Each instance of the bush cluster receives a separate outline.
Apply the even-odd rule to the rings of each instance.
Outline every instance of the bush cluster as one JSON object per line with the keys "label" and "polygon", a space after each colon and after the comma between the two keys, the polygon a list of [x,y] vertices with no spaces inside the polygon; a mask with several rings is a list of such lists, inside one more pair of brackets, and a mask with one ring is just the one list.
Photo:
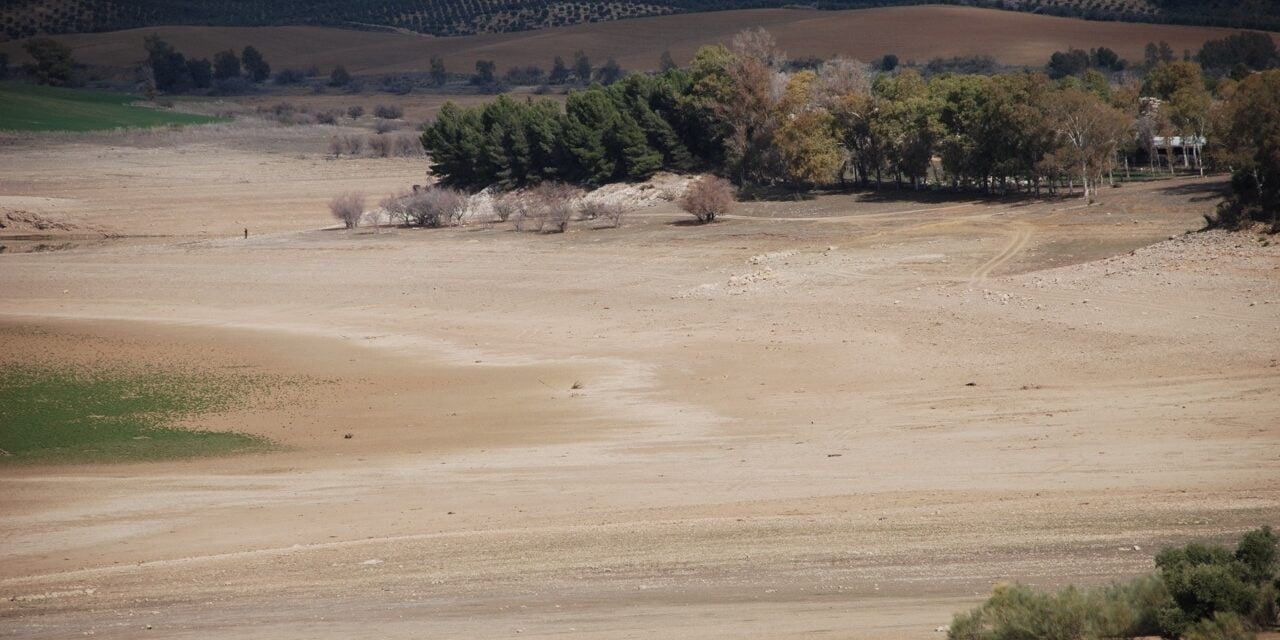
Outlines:
{"label": "bush cluster", "polygon": [[1196,543],[1163,549],[1156,557],[1157,574],[1097,589],[1083,590],[1072,587],[1056,592],[1039,592],[1023,585],[999,586],[982,606],[956,615],[948,632],[948,640],[1075,640],[1153,636],[1194,640],[1233,640],[1249,638],[1252,630],[1277,625],[1280,609],[1277,538],[1267,526],[1244,535],[1233,551],[1221,546]]}
{"label": "bush cluster", "polygon": [[419,139],[413,134],[406,133],[395,135],[387,135],[375,134],[369,135],[345,134],[332,137],[329,141],[329,153],[335,157],[360,157],[367,149],[369,157],[389,158],[394,157],[411,157],[420,156],[422,152]]}
{"label": "bush cluster", "polygon": [[404,113],[402,108],[397,105],[379,104],[374,107],[373,111],[373,115],[378,118],[385,119],[399,119],[403,117]]}
{"label": "bush cluster", "polygon": [[468,208],[469,198],[459,191],[445,187],[417,189],[408,193],[402,193],[386,199],[380,204],[393,223],[431,228],[454,226],[460,223]]}

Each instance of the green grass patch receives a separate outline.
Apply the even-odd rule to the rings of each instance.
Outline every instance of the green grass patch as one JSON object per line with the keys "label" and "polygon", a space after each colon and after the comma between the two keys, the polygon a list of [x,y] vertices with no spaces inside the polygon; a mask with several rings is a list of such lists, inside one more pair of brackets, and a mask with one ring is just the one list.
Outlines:
{"label": "green grass patch", "polygon": [[30,462],[102,462],[159,460],[222,455],[271,449],[269,440],[247,434],[184,429],[174,426],[183,419],[243,407],[269,383],[268,377],[254,374],[191,373],[146,369],[95,368],[91,370],[62,366],[10,364],[0,371],[0,465]]}
{"label": "green grass patch", "polygon": [[172,125],[195,125],[225,121],[219,118],[162,110],[135,105],[141,98],[129,94],[62,88],[14,82],[0,82],[0,130],[37,131],[88,131],[124,128],[145,128]]}

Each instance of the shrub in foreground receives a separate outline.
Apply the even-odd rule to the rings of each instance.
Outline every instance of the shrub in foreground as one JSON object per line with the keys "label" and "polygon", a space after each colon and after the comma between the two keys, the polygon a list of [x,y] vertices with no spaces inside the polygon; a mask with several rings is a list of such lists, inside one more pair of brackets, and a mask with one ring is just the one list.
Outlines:
{"label": "shrub in foreground", "polygon": [[732,188],[729,182],[722,178],[707,175],[702,177],[690,184],[679,201],[680,208],[693,215],[702,223],[709,223],[730,210],[734,201]]}
{"label": "shrub in foreground", "polygon": [[1277,575],[1277,540],[1267,526],[1244,535],[1234,552],[1220,546],[1195,543],[1163,549],[1155,558],[1159,573],[1103,588],[1082,590],[1072,587],[1056,592],[1039,592],[1023,585],[999,586],[985,603],[967,612],[956,615],[948,632],[948,640],[1080,640],[1150,636],[1196,640],[1244,640],[1252,637],[1252,630],[1277,624],[1277,589],[1280,579]]}
{"label": "shrub in foreground", "polygon": [[334,217],[343,222],[347,229],[353,229],[357,227],[363,214],[365,200],[363,194],[353,193],[346,193],[334,197],[329,204],[330,210]]}

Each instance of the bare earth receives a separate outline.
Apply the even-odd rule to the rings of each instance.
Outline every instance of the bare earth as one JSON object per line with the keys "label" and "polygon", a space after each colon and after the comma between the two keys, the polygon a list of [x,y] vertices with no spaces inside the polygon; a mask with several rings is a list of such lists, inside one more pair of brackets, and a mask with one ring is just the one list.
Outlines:
{"label": "bare earth", "polygon": [[197,131],[8,139],[0,156],[0,212],[59,222],[33,240],[29,222],[0,230],[0,363],[40,357],[93,364],[105,358],[282,372],[315,381],[251,412],[208,417],[191,426],[263,433],[287,449],[248,457],[153,464],[61,467],[0,466],[0,634],[7,637],[322,638],[682,637],[713,638],[928,638],[1001,581],[1092,584],[1146,572],[1159,545],[1196,538],[1225,539],[1280,517],[1280,246],[1249,234],[1183,234],[1213,208],[1222,178],[1186,179],[1109,189],[1098,207],[1071,200],[978,201],[889,192],[746,204],[717,225],[691,227],[669,202],[634,211],[618,231],[580,222],[565,235],[523,234],[481,223],[442,231],[330,231],[324,202],[338,191],[364,190],[374,198],[423,179],[423,160],[325,160],[322,128],[297,127],[212,135]]}

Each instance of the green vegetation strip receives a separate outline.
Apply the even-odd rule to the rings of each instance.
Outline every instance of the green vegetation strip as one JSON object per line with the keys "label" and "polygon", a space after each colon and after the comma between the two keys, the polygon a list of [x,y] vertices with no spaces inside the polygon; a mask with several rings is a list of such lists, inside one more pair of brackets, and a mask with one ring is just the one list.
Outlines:
{"label": "green vegetation strip", "polygon": [[172,125],[196,125],[225,121],[219,118],[156,109],[135,105],[139,97],[126,94],[62,88],[3,81],[0,85],[0,130],[35,131],[88,131],[124,128],[145,128]]}
{"label": "green vegetation strip", "polygon": [[155,370],[94,369],[86,370],[62,366],[6,365],[0,372],[0,465],[33,462],[99,462],[159,460],[221,455],[264,450],[273,446],[265,439],[241,433],[190,430],[175,427],[181,419],[233,409],[244,405],[269,382],[265,375],[192,373]]}

